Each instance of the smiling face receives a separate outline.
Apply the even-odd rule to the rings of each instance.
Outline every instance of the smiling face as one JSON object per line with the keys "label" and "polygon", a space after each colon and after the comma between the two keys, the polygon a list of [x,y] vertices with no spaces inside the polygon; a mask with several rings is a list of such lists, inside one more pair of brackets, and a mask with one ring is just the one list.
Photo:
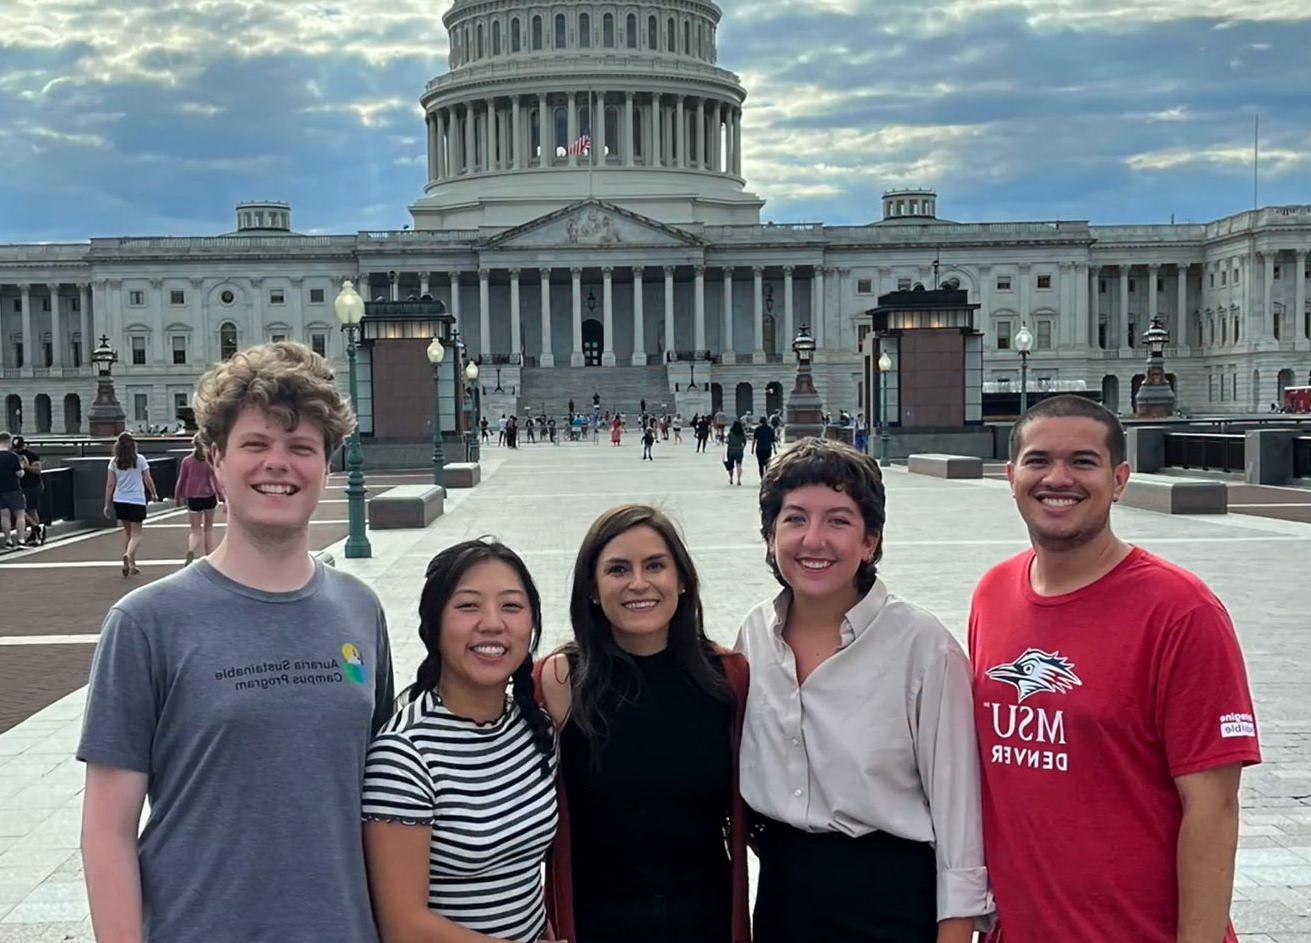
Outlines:
{"label": "smiling face", "polygon": [[486,560],[468,568],[442,610],[439,643],[442,671],[440,684],[445,689],[457,686],[467,691],[492,689],[502,693],[512,674],[528,656],[533,630],[533,616],[528,595],[520,577],[510,565],[499,560]]}
{"label": "smiling face", "polygon": [[674,616],[683,587],[674,559],[664,538],[652,527],[640,525],[630,528],[612,539],[601,550],[594,574],[595,596],[619,646],[633,654],[650,654],[663,650],[668,642],[669,625]]}
{"label": "smiling face", "polygon": [[253,532],[280,539],[305,532],[326,483],[328,468],[322,425],[312,419],[303,416],[295,429],[286,429],[258,407],[250,406],[243,410],[232,425],[224,449],[213,449],[212,461],[227,498],[229,524]]}
{"label": "smiling face", "polygon": [[1007,464],[1007,474],[1018,509],[1036,547],[1055,550],[1068,549],[1088,542],[1109,531],[1110,506],[1120,495],[1129,477],[1129,464],[1112,465],[1105,426],[1096,420],[1082,417],[1044,417],[1025,423],[1015,461]]}
{"label": "smiling face", "polygon": [[768,539],[769,549],[783,578],[795,596],[817,599],[839,594],[849,598],[852,605],[857,599],[856,577],[861,564],[873,557],[881,535],[867,531],[857,503],[847,494],[823,484],[814,484],[795,488],[784,495],[781,508]]}

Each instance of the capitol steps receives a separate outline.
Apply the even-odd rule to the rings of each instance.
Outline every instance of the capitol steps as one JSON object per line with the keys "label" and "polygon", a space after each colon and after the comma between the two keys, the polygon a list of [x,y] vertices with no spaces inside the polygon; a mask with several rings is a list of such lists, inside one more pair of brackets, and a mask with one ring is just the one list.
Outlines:
{"label": "capitol steps", "polygon": [[540,414],[544,409],[547,415],[562,416],[567,415],[569,399],[573,400],[577,411],[586,413],[591,411],[593,393],[600,394],[600,411],[618,412],[635,418],[640,412],[640,401],[646,400],[648,412],[674,412],[674,401],[664,364],[645,366],[522,368],[518,406],[520,413]]}

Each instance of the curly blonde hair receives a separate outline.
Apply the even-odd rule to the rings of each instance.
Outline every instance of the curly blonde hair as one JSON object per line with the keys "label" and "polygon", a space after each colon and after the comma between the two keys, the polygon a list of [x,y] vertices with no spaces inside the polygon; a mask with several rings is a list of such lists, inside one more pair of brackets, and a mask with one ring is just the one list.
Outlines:
{"label": "curly blonde hair", "polygon": [[196,420],[206,441],[221,451],[226,449],[229,433],[242,411],[249,406],[257,406],[285,428],[295,429],[303,416],[311,418],[323,426],[325,456],[330,456],[355,426],[356,419],[351,408],[338,391],[332,369],[324,358],[300,343],[281,341],[251,347],[237,353],[228,360],[214,365],[198,381],[193,400]]}

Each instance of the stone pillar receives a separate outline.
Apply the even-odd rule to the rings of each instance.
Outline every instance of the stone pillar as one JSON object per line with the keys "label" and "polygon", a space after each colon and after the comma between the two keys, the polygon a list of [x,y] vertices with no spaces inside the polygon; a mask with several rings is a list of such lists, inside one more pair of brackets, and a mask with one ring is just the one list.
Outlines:
{"label": "stone pillar", "polygon": [[523,133],[523,123],[520,98],[517,94],[512,98],[511,165],[512,169],[517,170],[522,169],[522,162],[524,158]]}
{"label": "stone pillar", "polygon": [[550,283],[551,269],[542,267],[539,271],[541,298],[540,308],[541,332],[541,345],[539,362],[542,367],[554,367],[554,360],[552,342],[552,321],[551,314]]}
{"label": "stone pillar", "polygon": [[1188,267],[1186,263],[1178,263],[1176,267],[1176,286],[1177,292],[1176,311],[1172,334],[1173,346],[1185,350],[1189,345],[1188,333],[1190,320],[1187,302],[1187,281]]}
{"label": "stone pillar", "polygon": [[661,143],[662,137],[661,117],[662,111],[661,95],[652,93],[650,112],[650,131],[648,142],[649,164],[653,166],[662,166],[662,161]]}
{"label": "stone pillar", "polygon": [[741,109],[734,109],[733,116],[733,138],[734,144],[733,148],[734,158],[734,173],[737,177],[742,175],[741,152]]}
{"label": "stone pillar", "polygon": [[521,334],[520,283],[520,269],[514,268],[509,270],[510,284],[510,322],[511,340],[510,351],[514,362],[521,362],[520,356],[522,353]]}
{"label": "stone pillar", "polygon": [[1119,266],[1120,284],[1120,306],[1116,332],[1118,348],[1121,356],[1130,356],[1130,346],[1128,341],[1129,325],[1129,285],[1130,265],[1122,262]]}
{"label": "stone pillar", "polygon": [[20,298],[21,330],[23,341],[23,363],[20,375],[31,377],[33,366],[37,361],[36,355],[37,345],[32,326],[30,284],[19,284]]}
{"label": "stone pillar", "polygon": [[481,267],[478,271],[479,285],[479,325],[480,329],[479,348],[481,354],[488,357],[493,353],[491,344],[490,331],[490,311],[489,282],[490,270]]}
{"label": "stone pillar", "polygon": [[1100,299],[1100,278],[1101,266],[1089,264],[1088,269],[1088,279],[1087,294],[1088,302],[1085,313],[1086,320],[1085,325],[1086,330],[1085,334],[1088,345],[1091,349],[1099,349]]}
{"label": "stone pillar", "polygon": [[548,110],[547,97],[546,93],[540,93],[538,97],[539,153],[537,162],[539,167],[546,167],[548,163],[549,140],[554,136],[553,122]]}
{"label": "stone pillar", "polygon": [[585,362],[582,347],[581,287],[580,280],[582,269],[578,267],[570,267],[572,295],[571,299],[572,333],[572,342],[571,365],[575,367],[583,366]]}
{"label": "stone pillar", "polygon": [[725,266],[722,271],[722,335],[722,362],[726,364],[736,363],[734,319],[733,284],[733,267]]}
{"label": "stone pillar", "polygon": [[490,98],[485,100],[484,135],[483,141],[484,147],[484,155],[483,168],[484,172],[491,172],[495,167],[496,152],[495,143],[497,132],[497,113],[494,99]]}
{"label": "stone pillar", "polygon": [[456,329],[462,329],[461,315],[460,310],[460,274],[457,270],[449,272],[450,290],[450,303],[449,307],[450,313],[454,319]]}
{"label": "stone pillar", "polygon": [[93,314],[91,308],[91,287],[89,283],[82,283],[78,286],[80,293],[81,336],[80,367],[87,368],[90,363],[89,355],[97,346],[93,324]]}
{"label": "stone pillar", "polygon": [[471,103],[465,103],[464,108],[464,114],[462,120],[462,129],[464,137],[464,161],[463,174],[472,174],[476,165],[474,123],[474,115]]}
{"label": "stone pillar", "polygon": [[1264,277],[1263,288],[1260,303],[1256,308],[1259,313],[1260,332],[1254,332],[1251,338],[1253,346],[1259,341],[1268,339],[1273,340],[1273,291],[1274,269],[1277,254],[1274,250],[1264,253]]}
{"label": "stone pillar", "polygon": [[616,362],[613,340],[613,284],[612,280],[613,270],[612,266],[603,266],[602,270],[603,284],[603,331],[604,335],[602,361],[602,366],[614,366]]}
{"label": "stone pillar", "polygon": [[[674,270],[673,266],[663,266],[664,282],[664,299],[666,350],[675,350],[674,309]],[[696,297],[700,299],[702,295],[698,293]],[[697,300],[696,304],[704,304]]]}
{"label": "stone pillar", "polygon": [[633,92],[628,90],[625,94],[625,115],[623,127],[623,144],[622,148],[625,166],[632,167],[635,163]]}
{"label": "stone pillar", "polygon": [[[604,165],[607,160],[605,149],[606,134],[605,99],[605,92],[598,92],[596,99],[596,117],[593,126],[596,136],[592,146],[592,152],[596,158],[590,162],[597,165]],[[589,109],[591,104],[589,94]]]}
{"label": "stone pillar", "polygon": [[794,266],[783,266],[784,282],[784,326],[783,347],[785,351],[789,349],[795,335],[794,316],[794,303],[793,299],[794,285],[793,280]]}
{"label": "stone pillar", "polygon": [[634,348],[632,356],[632,364],[636,366],[646,366],[644,317],[643,277],[644,269],[640,264],[632,268],[633,286],[633,326]]}
{"label": "stone pillar", "polygon": [[684,107],[685,96],[681,95],[676,96],[675,113],[675,124],[676,136],[674,144],[676,151],[676,166],[682,168],[688,167],[687,142],[687,130]]}
{"label": "stone pillar", "polygon": [[1158,316],[1159,308],[1157,292],[1157,279],[1160,265],[1152,263],[1147,266],[1147,290],[1148,306],[1146,323],[1138,325],[1138,340],[1142,337]]}
{"label": "stone pillar", "polygon": [[567,109],[567,139],[565,145],[568,154],[567,161],[568,166],[572,167],[577,166],[577,155],[573,146],[578,137],[577,116],[577,92],[571,92],[566,95]]}
{"label": "stone pillar", "polygon": [[698,98],[697,103],[696,152],[694,165],[700,169],[705,169],[708,149],[706,145],[706,123],[705,98]]}
{"label": "stone pillar", "polygon": [[1306,314],[1307,297],[1306,268],[1308,249],[1298,249],[1295,253],[1295,298],[1293,322],[1290,326],[1290,331],[1294,337],[1311,337],[1307,332],[1307,326],[1308,320]]}
{"label": "stone pillar", "polygon": [[438,172],[436,162],[437,149],[436,145],[435,116],[431,113],[425,113],[425,120],[427,159],[427,180],[431,182],[438,178]]}
{"label": "stone pillar", "polygon": [[447,149],[449,141],[449,113],[447,109],[441,109],[435,116],[437,127],[437,153],[438,175],[439,179],[445,179],[450,176],[450,169]]}
{"label": "stone pillar", "polygon": [[421,298],[425,295],[431,295],[430,286],[430,272],[424,271],[419,273],[419,293]]}
{"label": "stone pillar", "polygon": [[[62,368],[64,364],[62,319],[60,309],[59,284],[53,283],[47,285],[50,297],[51,317],[52,355],[52,368]],[[52,400],[52,413],[55,407]]]}
{"label": "stone pillar", "polygon": [[724,173],[733,174],[733,161],[732,106],[725,106],[723,116],[724,154]]}
{"label": "stone pillar", "polygon": [[1027,263],[1022,263],[1017,266],[1017,272],[1019,300],[1019,314],[1021,322],[1030,326],[1030,330],[1034,333],[1036,347],[1036,329],[1032,322],[1032,283],[1031,266]]}
{"label": "stone pillar", "polygon": [[815,266],[811,289],[810,307],[812,322],[810,326],[811,336],[815,339],[817,348],[821,348],[824,334],[825,308],[825,270],[823,266]]}
{"label": "stone pillar", "polygon": [[394,302],[400,300],[399,295],[399,277],[398,273],[394,271],[388,272],[389,294],[390,300]]}
{"label": "stone pillar", "polygon": [[766,353],[763,348],[763,266],[753,266],[753,341],[752,362],[756,364],[762,364],[767,362]]}

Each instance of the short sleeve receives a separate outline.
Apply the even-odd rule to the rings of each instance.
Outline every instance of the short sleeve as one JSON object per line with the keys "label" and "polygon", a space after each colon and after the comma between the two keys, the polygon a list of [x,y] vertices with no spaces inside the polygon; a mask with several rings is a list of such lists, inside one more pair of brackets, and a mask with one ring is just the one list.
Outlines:
{"label": "short sleeve", "polygon": [[1228,614],[1218,602],[1207,602],[1193,608],[1167,631],[1158,663],[1155,698],[1155,715],[1158,733],[1163,743],[1171,776],[1178,777],[1237,762],[1250,766],[1261,761],[1254,711],[1242,653]]}
{"label": "short sleeve", "polygon": [[367,755],[363,789],[362,815],[364,820],[393,822],[417,825],[430,825],[434,821],[436,809],[435,790],[427,767],[414,744],[401,733],[383,733],[374,740]]}
{"label": "short sleeve", "polygon": [[158,720],[158,707],[155,691],[158,685],[154,673],[149,642],[139,625],[124,611],[116,607],[110,609],[102,628],[92,666],[81,737],[76,756],[81,761],[150,774],[154,738]]}
{"label": "short sleeve", "polygon": [[138,452],[136,465],[138,469],[143,472],[149,471],[149,460],[143,455]]}

